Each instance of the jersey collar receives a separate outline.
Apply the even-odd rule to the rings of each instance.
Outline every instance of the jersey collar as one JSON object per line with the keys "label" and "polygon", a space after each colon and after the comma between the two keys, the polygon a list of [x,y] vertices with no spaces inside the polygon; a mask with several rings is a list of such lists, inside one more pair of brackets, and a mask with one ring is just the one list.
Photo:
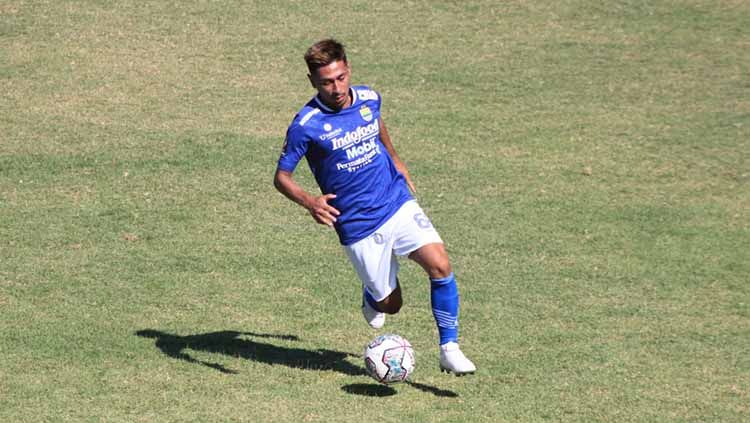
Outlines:
{"label": "jersey collar", "polygon": [[[334,110],[325,105],[320,99],[318,94],[314,98],[314,99],[320,109],[321,109],[328,112],[334,112]],[[350,93],[352,100],[350,107],[352,107],[356,104],[357,100],[357,96],[356,91],[351,86],[350,88]]]}

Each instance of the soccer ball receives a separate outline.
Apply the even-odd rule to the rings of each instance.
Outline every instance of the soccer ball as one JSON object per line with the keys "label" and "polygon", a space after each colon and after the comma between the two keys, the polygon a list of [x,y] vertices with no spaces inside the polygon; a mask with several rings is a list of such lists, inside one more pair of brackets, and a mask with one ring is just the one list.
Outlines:
{"label": "soccer ball", "polygon": [[414,370],[415,366],[415,355],[412,346],[407,340],[400,336],[395,334],[386,334],[377,337],[373,340],[365,347],[364,356],[366,369],[368,374],[380,383],[387,384],[399,382],[406,380]]}

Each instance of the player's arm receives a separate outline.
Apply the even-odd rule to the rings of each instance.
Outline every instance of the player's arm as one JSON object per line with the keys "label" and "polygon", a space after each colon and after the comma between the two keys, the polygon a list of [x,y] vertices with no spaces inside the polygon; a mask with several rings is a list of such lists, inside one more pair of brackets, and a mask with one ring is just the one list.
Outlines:
{"label": "player's arm", "polygon": [[277,169],[274,179],[274,185],[277,189],[281,193],[291,200],[307,209],[317,223],[332,226],[340,212],[335,208],[328,204],[329,200],[336,198],[336,194],[326,194],[316,197],[306,192],[293,178],[291,172]]}
{"label": "player's arm", "polygon": [[412,181],[408,170],[404,162],[399,157],[396,152],[382,118],[379,118],[380,132],[380,136],[382,143],[391,157],[397,169],[404,177],[411,191],[416,192],[415,186]]}

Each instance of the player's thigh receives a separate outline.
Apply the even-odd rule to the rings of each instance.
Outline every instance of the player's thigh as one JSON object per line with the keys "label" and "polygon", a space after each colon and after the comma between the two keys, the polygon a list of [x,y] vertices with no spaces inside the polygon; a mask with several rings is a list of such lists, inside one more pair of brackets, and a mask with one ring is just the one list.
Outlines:
{"label": "player's thigh", "polygon": [[440,278],[447,277],[452,271],[446,250],[440,236],[425,213],[417,203],[413,201],[405,204],[398,214],[398,223],[397,234],[394,244],[394,250],[397,255],[405,255],[419,264],[431,278]]}
{"label": "player's thigh", "polygon": [[344,247],[349,259],[362,282],[376,301],[381,301],[390,295],[397,288],[397,276],[399,269],[399,264],[392,250],[392,243],[383,236],[371,236],[354,244]]}
{"label": "player's thigh", "polygon": [[442,244],[443,241],[429,219],[415,200],[405,203],[394,218],[396,226],[394,230],[394,251],[397,256],[408,256],[417,250],[429,244]]}

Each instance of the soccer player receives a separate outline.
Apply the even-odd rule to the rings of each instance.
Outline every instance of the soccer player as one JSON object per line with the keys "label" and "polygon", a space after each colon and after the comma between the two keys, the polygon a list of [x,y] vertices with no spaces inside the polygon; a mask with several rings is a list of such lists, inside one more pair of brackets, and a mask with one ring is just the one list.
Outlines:
{"label": "soccer player", "polygon": [[[425,270],[431,282],[431,303],[440,338],[440,369],[460,375],[474,372],[477,368],[460,350],[458,344],[458,325],[459,297],[456,280],[441,238],[412,195],[415,190],[407,168],[397,155],[380,113],[381,97],[377,92],[363,85],[350,86],[351,70],[342,44],[330,38],[313,44],[304,56],[309,72],[308,77],[317,94],[298,113],[287,130],[286,137],[275,175],[274,185],[285,196],[307,209],[317,223],[335,228],[341,243],[363,284],[362,312],[370,326],[377,329],[384,325],[386,314],[396,314],[402,306],[401,288],[397,276],[399,268],[397,256],[408,256]],[[323,195],[311,195],[294,181],[293,171],[304,156]]]}

